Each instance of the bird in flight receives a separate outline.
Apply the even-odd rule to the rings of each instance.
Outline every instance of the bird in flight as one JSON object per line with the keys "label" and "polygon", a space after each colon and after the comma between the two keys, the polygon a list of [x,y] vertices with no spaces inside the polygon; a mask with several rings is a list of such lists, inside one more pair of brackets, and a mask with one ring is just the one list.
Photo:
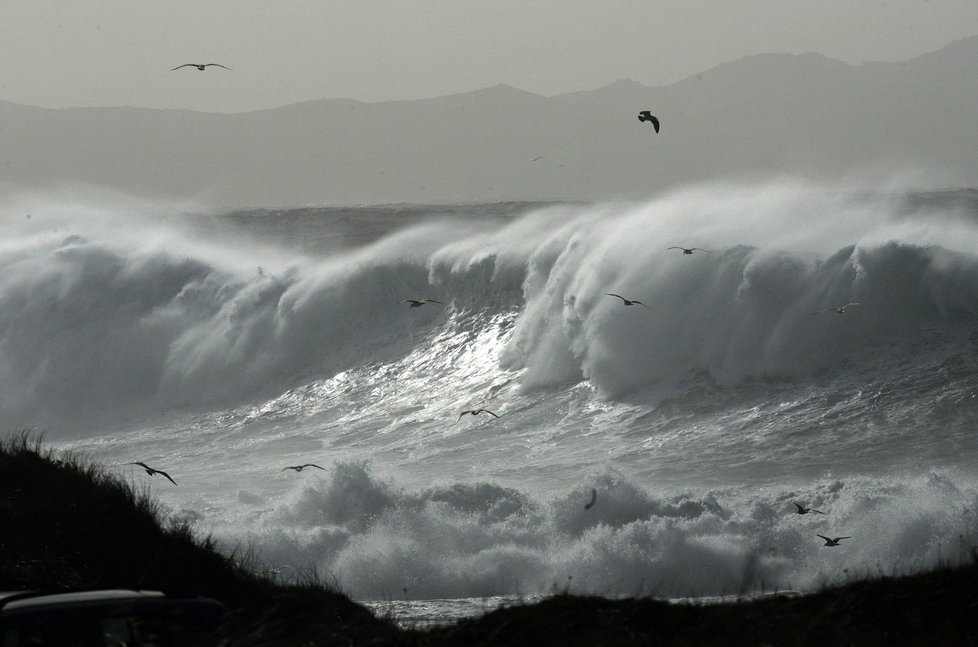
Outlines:
{"label": "bird in flight", "polygon": [[797,508],[797,514],[802,515],[807,514],[812,512],[825,515],[825,513],[816,509],[802,506],[802,505],[795,502],[794,504]]}
{"label": "bird in flight", "polygon": [[597,498],[597,493],[596,489],[592,488],[591,493],[591,499],[584,507],[585,510],[589,510],[595,503]]}
{"label": "bird in flight", "polygon": [[465,410],[460,413],[456,423],[466,414],[470,414],[474,416],[478,415],[482,413],[488,413],[494,417],[499,418],[500,416],[491,411],[487,409],[476,409],[474,410]]}
{"label": "bird in flight", "polygon": [[308,467],[312,467],[317,468],[326,472],[325,468],[315,464],[303,464],[305,465],[288,466],[282,469],[283,472],[287,470],[293,470],[297,472],[301,472],[304,468]]}
{"label": "bird in flight", "polygon": [[833,307],[811,313],[813,314],[817,314],[825,312],[835,312],[841,314],[843,314],[847,308],[859,305],[859,302],[852,302],[841,306]]}
{"label": "bird in flight", "polygon": [[652,115],[650,111],[646,110],[639,113],[638,118],[640,122],[650,121],[656,133],[658,133],[660,129],[659,119],[656,116]]}
{"label": "bird in flight", "polygon": [[191,63],[187,63],[171,69],[170,72],[184,67],[194,67],[200,71],[204,71],[206,67],[211,66],[215,66],[230,70],[232,69],[223,65],[215,63],[201,64]]}
{"label": "bird in flight", "polygon": [[427,303],[435,303],[443,305],[447,305],[444,303],[436,300],[430,299],[423,299],[419,300],[411,299],[404,299],[393,305],[399,305],[402,303],[409,303],[411,308],[421,307]]}
{"label": "bird in flight", "polygon": [[620,295],[611,293],[605,293],[606,295],[616,297],[622,299],[624,306],[630,306],[635,304],[640,305],[645,308],[651,310],[647,305],[637,300],[630,300],[625,298]]}
{"label": "bird in flight", "polygon": [[686,248],[678,246],[672,246],[667,248],[668,250],[674,249],[678,249],[682,250],[682,255],[691,255],[695,251],[701,251],[707,253],[713,253],[708,250],[703,249],[695,247],[691,248]]}
{"label": "bird in flight", "polygon": [[171,478],[169,474],[161,470],[155,469],[150,467],[144,463],[140,462],[131,462],[126,464],[142,466],[148,475],[153,476],[159,474],[163,476],[175,485],[177,485],[175,481]]}
{"label": "bird in flight", "polygon": [[844,539],[852,538],[848,536],[841,537],[831,538],[816,534],[817,536],[825,540],[824,546],[840,546],[839,542]]}

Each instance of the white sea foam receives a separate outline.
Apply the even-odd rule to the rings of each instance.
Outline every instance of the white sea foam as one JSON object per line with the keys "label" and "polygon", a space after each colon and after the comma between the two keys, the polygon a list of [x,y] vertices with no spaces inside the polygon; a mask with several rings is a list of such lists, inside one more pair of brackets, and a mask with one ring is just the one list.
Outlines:
{"label": "white sea foam", "polygon": [[[556,588],[615,594],[714,595],[766,588],[806,588],[866,570],[923,567],[975,543],[975,486],[978,371],[974,327],[978,314],[978,223],[973,192],[922,195],[870,193],[780,181],[763,185],[699,185],[638,204],[320,209],[203,216],[118,200],[110,207],[9,200],[0,210],[0,425],[41,429],[64,446],[106,461],[129,478],[148,478],[122,465],[134,459],[165,467],[181,485],[151,482],[166,506],[232,545],[253,545],[269,566],[316,567],[358,597],[458,597],[546,593]],[[794,498],[831,509],[830,516],[792,515]],[[329,473],[280,473],[296,461],[322,463]],[[814,533],[854,536],[840,549],[823,549]],[[458,418],[459,410],[486,407],[502,415]],[[425,297],[447,302],[409,309],[400,299]],[[651,308],[626,307],[608,291],[641,300]],[[672,245],[704,247],[712,252],[683,256]],[[595,508],[583,510],[592,487],[599,491]],[[820,311],[856,301],[844,314]]]}
{"label": "white sea foam", "polygon": [[[342,463],[325,478],[295,492],[244,535],[273,565],[292,565],[282,576],[314,570],[334,576],[346,592],[363,599],[488,597],[505,594],[544,594],[562,590],[613,595],[702,596],[780,589],[812,590],[851,576],[915,571],[948,560],[970,559],[966,550],[978,543],[978,491],[941,471],[905,479],[846,479],[807,485],[803,488],[775,487],[691,491],[664,487],[654,493],[619,474],[605,473],[582,479],[580,486],[541,501],[516,489],[488,483],[456,484],[412,490],[375,478],[363,464]],[[853,537],[837,549],[824,548],[817,534]],[[796,515],[794,500],[821,509],[825,514]],[[598,490],[597,502],[589,511],[584,508],[591,486]]]}

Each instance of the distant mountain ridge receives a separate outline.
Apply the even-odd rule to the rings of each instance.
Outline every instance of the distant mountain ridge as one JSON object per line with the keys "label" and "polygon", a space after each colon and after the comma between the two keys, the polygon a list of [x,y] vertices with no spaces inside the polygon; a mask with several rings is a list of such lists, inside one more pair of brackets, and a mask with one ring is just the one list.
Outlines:
{"label": "distant mountain ridge", "polygon": [[[346,99],[324,99],[248,113],[224,114],[138,108],[89,108],[45,109],[0,102],[0,185],[10,188],[54,188],[66,183],[94,184],[144,196],[191,198],[226,207],[319,204],[429,203],[516,200],[639,198],[687,182],[789,174],[825,180],[909,172],[931,186],[978,186],[978,84],[974,80],[978,51],[978,35],[904,62],[851,65],[816,54],[760,54],[729,62],[669,85],[653,87],[625,80],[598,89],[546,97],[504,85],[432,99],[367,103]],[[647,108],[663,123],[658,135],[636,115]]]}

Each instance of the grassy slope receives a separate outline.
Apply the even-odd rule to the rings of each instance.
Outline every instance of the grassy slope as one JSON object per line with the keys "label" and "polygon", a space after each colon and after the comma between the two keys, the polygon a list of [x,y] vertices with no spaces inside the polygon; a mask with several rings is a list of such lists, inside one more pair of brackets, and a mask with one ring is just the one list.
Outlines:
{"label": "grassy slope", "polygon": [[99,466],[70,459],[56,460],[25,436],[0,443],[0,582],[18,581],[55,587],[136,587],[180,591],[214,597],[235,611],[248,633],[248,644],[514,645],[887,645],[978,645],[978,563],[901,578],[877,578],[803,597],[707,606],[673,605],[649,599],[611,600],[598,597],[559,595],[537,604],[497,610],[485,616],[427,632],[402,632],[341,594],[315,584],[283,587],[259,576],[214,551],[209,539],[195,538],[187,528],[163,525],[158,507],[145,490],[139,491]]}
{"label": "grassy slope", "polygon": [[[398,633],[391,623],[378,619],[342,594],[317,585],[281,587],[235,564],[234,560],[217,553],[208,538],[197,538],[185,527],[161,524],[161,512],[146,490],[140,491],[98,466],[71,459],[56,460],[28,438],[22,437],[0,443],[0,583],[24,583],[34,587],[139,588],[198,594],[220,600],[234,611],[256,643],[300,644],[302,635],[314,635],[331,642],[385,643]],[[293,624],[297,617],[303,618],[300,626]]]}
{"label": "grassy slope", "polygon": [[796,598],[777,597],[758,601],[706,606],[678,605],[648,599],[613,601],[597,597],[557,596],[533,606],[499,610],[483,618],[434,631],[429,637],[432,645],[595,645],[732,646],[759,645],[892,647],[896,645],[958,646],[978,645],[978,567],[973,565],[900,578],[879,578]]}

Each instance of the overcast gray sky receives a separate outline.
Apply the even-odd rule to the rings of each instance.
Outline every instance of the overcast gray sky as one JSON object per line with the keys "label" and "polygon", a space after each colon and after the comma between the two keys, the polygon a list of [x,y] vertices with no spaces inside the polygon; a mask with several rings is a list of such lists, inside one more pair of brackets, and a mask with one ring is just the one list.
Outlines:
{"label": "overcast gray sky", "polygon": [[[136,0],[0,0],[0,99],[45,107],[126,105],[232,112],[272,107],[310,99],[344,97],[367,101],[422,98],[456,93],[503,83],[544,95],[596,88],[626,77],[648,85],[665,84],[746,55],[767,52],[816,52],[851,63],[901,60],[940,48],[957,39],[978,34],[978,0],[387,0],[167,0],[163,2]],[[233,73],[211,67],[203,73],[188,67],[171,73],[170,68],[186,62],[218,62],[233,68]]]}

